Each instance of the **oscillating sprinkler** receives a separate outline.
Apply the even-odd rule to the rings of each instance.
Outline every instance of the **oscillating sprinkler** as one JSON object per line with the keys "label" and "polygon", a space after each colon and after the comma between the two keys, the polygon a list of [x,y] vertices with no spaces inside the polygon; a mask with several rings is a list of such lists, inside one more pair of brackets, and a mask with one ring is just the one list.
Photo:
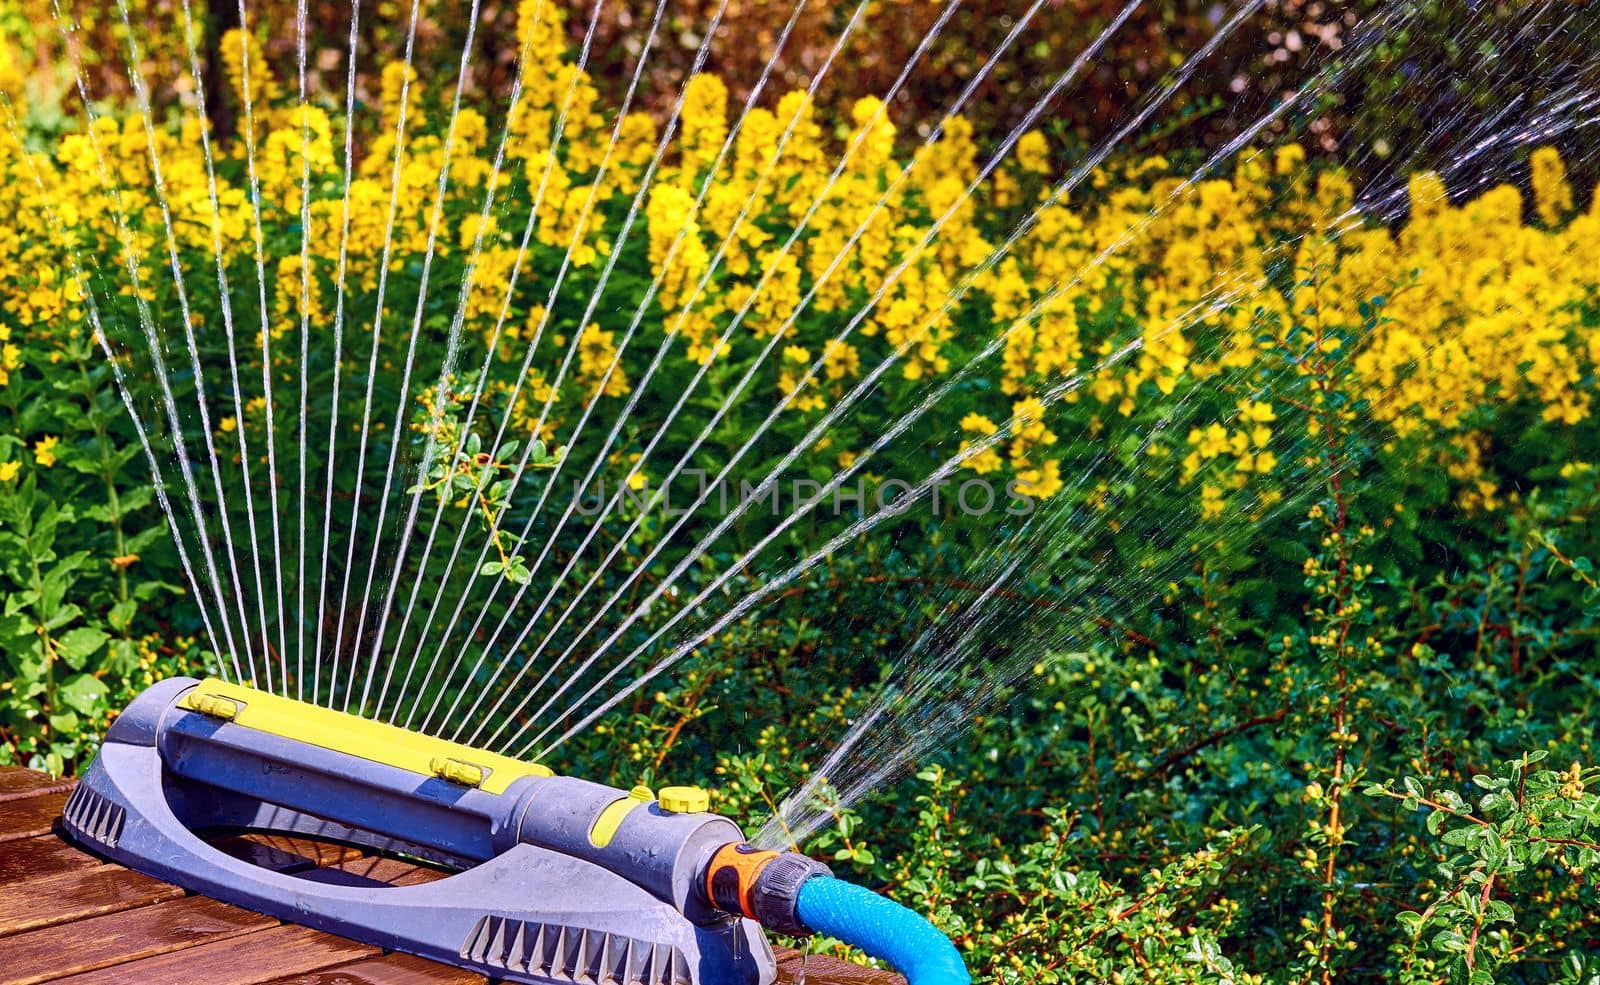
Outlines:
{"label": "oscillating sprinkler", "polygon": [[[693,787],[624,790],[554,773],[548,768],[219,680],[176,678],[157,683],[131,702],[109,729],[99,755],[66,804],[64,822],[70,834],[116,862],[195,892],[356,940],[454,964],[511,982],[610,985],[769,985],[777,966],[763,929],[799,937],[822,932],[892,964],[914,985],[963,985],[971,980],[953,944],[922,917],[872,892],[835,878],[826,866],[798,853],[756,850],[731,820],[710,812],[707,793]],[[244,829],[326,838],[427,860],[459,871],[431,883],[401,887],[339,885],[258,867],[210,845],[201,834],[219,829]]]}

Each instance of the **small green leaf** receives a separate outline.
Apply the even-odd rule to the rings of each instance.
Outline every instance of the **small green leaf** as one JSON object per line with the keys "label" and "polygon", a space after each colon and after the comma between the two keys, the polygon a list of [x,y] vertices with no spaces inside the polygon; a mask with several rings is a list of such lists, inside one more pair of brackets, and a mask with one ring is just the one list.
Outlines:
{"label": "small green leaf", "polygon": [[131,598],[120,601],[111,607],[107,613],[107,623],[119,631],[126,631],[133,617],[137,611],[137,602]]}
{"label": "small green leaf", "polygon": [[90,714],[95,710],[97,705],[108,693],[108,689],[101,681],[89,674],[77,674],[65,681],[57,690],[58,698],[68,706],[84,714]]}
{"label": "small green leaf", "polygon": [[57,655],[73,669],[83,669],[89,658],[101,648],[109,638],[108,634],[98,628],[90,627],[79,627],[64,634],[57,642]]}

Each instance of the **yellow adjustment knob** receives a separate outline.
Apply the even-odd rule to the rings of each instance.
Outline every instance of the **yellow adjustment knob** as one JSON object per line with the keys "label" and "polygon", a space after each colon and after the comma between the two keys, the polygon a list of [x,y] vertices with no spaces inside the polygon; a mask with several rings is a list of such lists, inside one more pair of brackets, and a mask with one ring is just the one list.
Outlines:
{"label": "yellow adjustment knob", "polygon": [[213,695],[199,695],[187,704],[193,709],[206,716],[229,721],[236,719],[242,707],[240,703],[227,698]]}
{"label": "yellow adjustment knob", "polygon": [[661,809],[673,813],[695,813],[708,811],[710,803],[710,797],[708,791],[695,786],[669,786],[659,790],[658,801]]}
{"label": "yellow adjustment knob", "polygon": [[641,784],[632,787],[628,795],[630,799],[642,802],[647,802],[657,799],[650,787]]}
{"label": "yellow adjustment knob", "polygon": [[470,787],[479,787],[487,777],[488,771],[481,766],[453,758],[435,757],[430,764],[431,770],[435,776],[447,781]]}

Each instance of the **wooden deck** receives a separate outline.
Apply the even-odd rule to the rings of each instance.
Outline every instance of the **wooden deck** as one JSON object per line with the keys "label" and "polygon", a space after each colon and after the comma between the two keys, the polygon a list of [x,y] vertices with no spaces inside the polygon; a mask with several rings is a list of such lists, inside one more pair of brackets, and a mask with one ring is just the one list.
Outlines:
{"label": "wooden deck", "polygon": [[[191,985],[484,985],[480,975],[300,927],[193,894],[90,855],[61,838],[57,822],[71,785],[28,770],[0,767],[0,985],[58,982],[73,985],[146,985],[175,982]],[[390,859],[367,857],[356,849],[294,838],[248,835],[219,840],[218,847],[265,866],[291,872],[314,867],[342,869],[352,877],[395,886],[443,877],[437,872]],[[815,985],[905,985],[901,976],[815,955],[806,964],[804,980]],[[802,962],[798,952],[779,949],[779,982],[798,980]]]}

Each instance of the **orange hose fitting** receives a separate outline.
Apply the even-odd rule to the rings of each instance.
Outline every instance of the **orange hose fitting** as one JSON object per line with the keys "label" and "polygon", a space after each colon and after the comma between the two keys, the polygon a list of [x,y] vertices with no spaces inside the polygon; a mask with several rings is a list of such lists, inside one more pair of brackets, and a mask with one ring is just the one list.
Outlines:
{"label": "orange hose fitting", "polygon": [[707,898],[716,909],[754,919],[757,918],[751,893],[758,877],[767,864],[779,857],[780,852],[758,849],[747,843],[730,843],[717,850],[707,868],[705,888]]}

